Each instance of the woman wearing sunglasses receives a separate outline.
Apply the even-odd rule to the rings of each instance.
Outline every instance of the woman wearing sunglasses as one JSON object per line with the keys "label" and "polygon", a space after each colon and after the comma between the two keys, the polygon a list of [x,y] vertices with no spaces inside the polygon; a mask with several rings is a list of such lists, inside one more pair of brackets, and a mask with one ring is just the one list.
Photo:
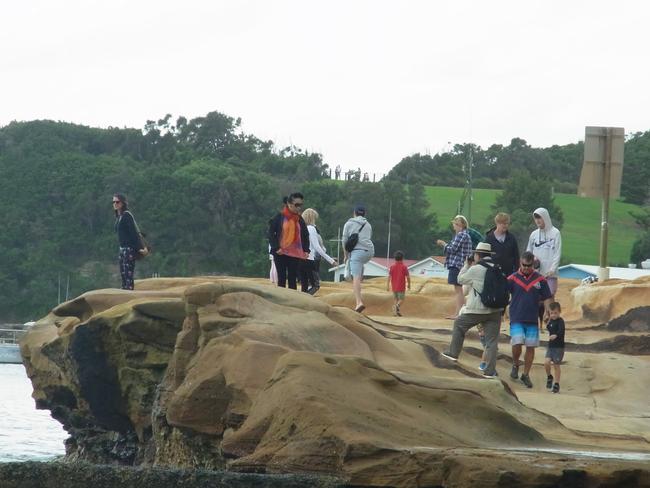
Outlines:
{"label": "woman wearing sunglasses", "polygon": [[114,194],[112,199],[113,209],[116,217],[115,228],[118,235],[119,245],[119,264],[122,284],[121,288],[127,290],[134,290],[134,271],[135,267],[136,253],[144,255],[148,253],[147,249],[143,247],[134,217],[128,209],[128,203],[124,194]]}
{"label": "woman wearing sunglasses", "polygon": [[284,206],[281,212],[269,221],[268,239],[278,276],[278,287],[286,287],[288,279],[288,288],[297,289],[297,277],[301,264],[309,255],[310,250],[308,229],[306,224],[300,215],[304,204],[304,198],[301,193],[296,192],[283,199]]}

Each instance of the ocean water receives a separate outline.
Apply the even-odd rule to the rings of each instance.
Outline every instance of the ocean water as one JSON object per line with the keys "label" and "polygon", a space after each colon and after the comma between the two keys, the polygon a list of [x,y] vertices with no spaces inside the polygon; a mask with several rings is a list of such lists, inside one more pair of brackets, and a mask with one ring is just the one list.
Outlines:
{"label": "ocean water", "polygon": [[33,389],[22,364],[0,364],[0,462],[33,460],[38,461],[52,459],[65,453],[63,442],[68,436],[59,423],[51,417],[49,411],[35,409],[35,403],[31,396]]}

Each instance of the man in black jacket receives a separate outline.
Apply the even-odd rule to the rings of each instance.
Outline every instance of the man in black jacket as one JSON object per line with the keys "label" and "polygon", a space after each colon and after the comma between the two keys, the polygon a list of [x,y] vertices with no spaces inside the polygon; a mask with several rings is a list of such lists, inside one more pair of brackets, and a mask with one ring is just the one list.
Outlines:
{"label": "man in black jacket", "polygon": [[517,241],[515,237],[508,230],[511,220],[509,215],[505,213],[499,212],[495,217],[495,227],[489,230],[486,235],[485,242],[489,243],[494,253],[492,260],[501,267],[504,274],[508,276],[517,271],[519,267],[519,251]]}

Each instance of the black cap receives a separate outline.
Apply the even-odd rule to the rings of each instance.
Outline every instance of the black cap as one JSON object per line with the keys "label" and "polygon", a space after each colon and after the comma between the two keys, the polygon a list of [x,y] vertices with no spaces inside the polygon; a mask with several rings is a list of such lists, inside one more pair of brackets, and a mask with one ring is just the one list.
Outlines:
{"label": "black cap", "polygon": [[359,203],[355,205],[354,209],[354,213],[358,215],[365,215],[366,211],[366,209],[365,205]]}

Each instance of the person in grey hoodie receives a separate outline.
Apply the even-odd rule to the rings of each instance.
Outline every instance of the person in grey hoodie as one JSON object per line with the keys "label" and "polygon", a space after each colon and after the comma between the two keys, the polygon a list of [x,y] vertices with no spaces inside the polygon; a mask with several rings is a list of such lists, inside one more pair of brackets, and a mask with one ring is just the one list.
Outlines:
{"label": "person in grey hoodie", "polygon": [[467,302],[462,308],[454,323],[451,342],[448,350],[441,352],[443,356],[453,361],[457,361],[463,346],[466,333],[473,327],[482,324],[486,342],[485,349],[486,354],[485,359],[486,365],[482,375],[489,379],[497,377],[496,366],[501,315],[504,310],[486,307],[483,303],[480,295],[484,290],[485,277],[487,272],[486,266],[494,266],[492,259],[493,252],[490,243],[481,242],[476,246],[473,259],[468,258],[458,275],[458,283],[468,287]]}
{"label": "person in grey hoodie", "polygon": [[366,308],[362,301],[361,288],[361,284],[363,277],[363,267],[374,255],[374,245],[372,241],[372,227],[365,217],[366,213],[365,205],[357,204],[354,209],[353,217],[348,220],[344,226],[343,230],[342,241],[345,244],[353,233],[358,233],[358,241],[353,249],[348,253],[344,245],[344,254],[346,263],[353,282],[353,289],[356,302],[355,311],[361,312]]}
{"label": "person in grey hoodie", "polygon": [[538,272],[545,277],[553,297],[558,287],[557,274],[560,262],[562,245],[560,232],[557,228],[553,226],[551,218],[547,209],[540,207],[533,212],[534,221],[538,228],[532,232],[529,238],[526,250],[532,252],[539,264]]}

